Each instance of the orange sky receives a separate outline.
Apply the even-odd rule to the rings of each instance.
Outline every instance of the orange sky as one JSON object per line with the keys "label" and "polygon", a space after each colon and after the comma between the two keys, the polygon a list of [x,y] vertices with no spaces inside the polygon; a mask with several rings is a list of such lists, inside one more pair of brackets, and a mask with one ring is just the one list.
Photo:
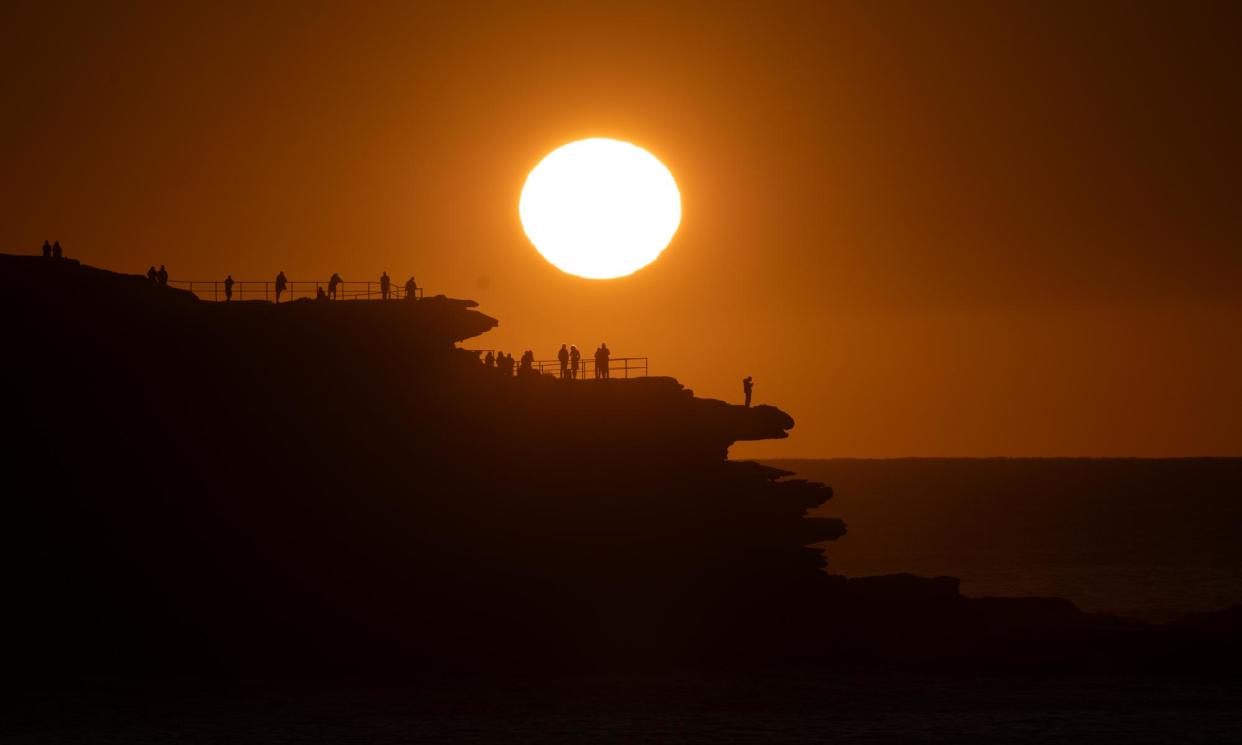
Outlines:
{"label": "orange sky", "polygon": [[[1231,5],[859,3],[543,4],[448,3],[438,9],[376,4],[270,4],[35,5],[0,9],[0,75],[7,104],[0,120],[0,251],[33,252],[48,237],[85,262],[134,273],[164,262],[174,278],[268,278],[282,268],[291,278],[414,276],[431,292],[474,298],[503,324],[476,344],[551,358],[562,341],[652,358],[653,373],[675,375],[700,395],[740,400],[740,377],[754,375],[757,402],[778,404],[799,421],[789,441],[735,446],[741,456],[1048,455],[1242,455],[1242,89],[1242,59]],[[587,136],[619,137],[647,148],[673,170],[683,194],[682,230],[660,261],[624,280],[597,283],[564,275],[544,262],[524,239],[515,208],[525,175],[551,148]]]}

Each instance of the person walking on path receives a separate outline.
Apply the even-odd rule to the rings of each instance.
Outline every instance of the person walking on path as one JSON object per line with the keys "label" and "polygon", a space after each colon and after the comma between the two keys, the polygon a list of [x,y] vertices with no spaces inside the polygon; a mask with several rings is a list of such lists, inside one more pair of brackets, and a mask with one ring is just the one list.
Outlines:
{"label": "person walking on path", "polygon": [[751,404],[753,387],[753,380],[751,376],[747,376],[742,381],[744,396],[744,404],[746,408],[750,408]]}
{"label": "person walking on path", "polygon": [[226,302],[231,302],[234,281],[230,273],[223,282],[226,300]]}
{"label": "person walking on path", "polygon": [[328,292],[329,298],[334,300],[339,299],[339,294],[338,290],[339,286],[343,281],[338,273],[333,273],[328,284]]}
{"label": "person walking on path", "polygon": [[287,279],[282,269],[278,274],[275,280],[275,302],[279,304],[281,295],[287,287]]}
{"label": "person walking on path", "polygon": [[563,343],[557,355],[557,358],[560,364],[560,376],[562,380],[568,379],[568,370],[570,355],[566,345]]}
{"label": "person walking on path", "polygon": [[380,280],[381,300],[388,300],[389,298],[391,282],[389,277],[385,271],[383,271]]}

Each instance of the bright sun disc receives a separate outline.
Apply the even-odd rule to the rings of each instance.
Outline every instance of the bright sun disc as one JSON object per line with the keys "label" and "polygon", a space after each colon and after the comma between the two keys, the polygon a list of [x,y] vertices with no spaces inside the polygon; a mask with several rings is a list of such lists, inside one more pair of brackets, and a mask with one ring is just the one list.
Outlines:
{"label": "bright sun disc", "polygon": [[670,242],[682,218],[680,194],[670,171],[650,153],[632,144],[612,139],[594,138],[570,143],[551,152],[530,172],[521,194],[518,211],[525,233],[543,257],[564,272],[591,279],[605,279],[626,276],[655,260]]}

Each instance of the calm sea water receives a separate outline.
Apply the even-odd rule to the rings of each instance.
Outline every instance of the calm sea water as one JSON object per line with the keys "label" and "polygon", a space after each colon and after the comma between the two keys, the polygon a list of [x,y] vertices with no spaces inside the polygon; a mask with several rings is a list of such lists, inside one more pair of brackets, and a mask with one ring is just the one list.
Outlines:
{"label": "calm sea water", "polygon": [[850,528],[847,536],[826,546],[831,572],[853,576],[907,571],[925,575],[949,575],[962,579],[962,591],[969,595],[1041,595],[1067,597],[1086,610],[1161,621],[1189,612],[1215,610],[1242,603],[1242,459],[909,459],[875,460],[834,459],[767,462],[806,478],[831,484],[837,495],[817,513],[844,519]]}
{"label": "calm sea water", "polygon": [[418,743],[704,743],[1023,743],[1146,744],[1238,742],[1242,727],[1242,685],[1232,679],[1193,680],[1168,677],[1044,676],[1011,677],[942,676],[923,674],[753,672],[745,674],[676,674],[414,682],[382,687],[359,682],[316,684],[93,681],[45,689],[30,685],[0,691],[0,742],[10,745],[77,743],[96,745],[272,745],[289,743],[391,745]]}
{"label": "calm sea water", "polygon": [[[890,743],[894,742],[1121,743],[1242,742],[1242,679],[1232,675],[1197,680],[1163,675],[1038,675],[994,676],[833,671],[610,675],[555,678],[498,677],[488,680],[426,680],[413,669],[407,682],[383,686],[361,680],[314,683],[151,681],[16,681],[0,686],[0,743],[15,745],[58,743],[139,744],[404,743],[723,743]],[[1131,461],[1039,460],[832,460],[779,463],[788,470],[834,485],[837,495],[821,512],[846,518],[851,533],[828,547],[832,571],[853,575],[906,571],[959,576],[967,594],[1038,594],[1070,597],[1086,609],[1157,618],[1242,603],[1242,460]]]}

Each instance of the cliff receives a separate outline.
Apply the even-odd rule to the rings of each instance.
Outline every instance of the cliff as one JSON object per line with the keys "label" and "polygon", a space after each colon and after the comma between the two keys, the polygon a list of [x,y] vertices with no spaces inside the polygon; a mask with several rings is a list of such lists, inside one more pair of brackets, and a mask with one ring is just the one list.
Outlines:
{"label": "cliff", "polygon": [[784,436],[794,421],[774,407],[745,408],[697,398],[671,378],[567,382],[541,376],[502,378],[455,344],[497,325],[470,302],[437,297],[415,302],[207,303],[178,290],[64,261],[2,256],[3,320],[10,355],[3,384],[14,393],[5,445],[9,471],[20,484],[6,504],[6,564],[23,612],[13,632],[20,638],[56,638],[54,653],[74,660],[158,657],[158,648],[202,660],[267,658],[333,664],[384,658],[583,659],[712,653],[757,638],[795,611],[779,604],[825,582],[821,552],[806,546],[844,533],[840,521],[802,517],[832,494],[825,486],[779,481],[783,472],[724,458],[735,440]]}
{"label": "cliff", "polygon": [[827,574],[820,544],[845,534],[841,521],[805,515],[831,497],[831,489],[758,464],[727,461],[727,447],[737,440],[785,437],[794,420],[773,406],[745,407],[697,398],[672,378],[567,382],[540,376],[501,377],[456,345],[497,325],[468,301],[445,298],[384,302],[209,303],[140,278],[37,257],[0,256],[8,425],[2,439],[6,480],[2,577],[10,602],[3,633],[6,659],[17,668],[325,669],[636,664],[687,662],[984,659],[1099,647],[1127,656],[1146,630],[1083,614],[1063,600],[973,600],[961,597],[954,580],[899,577],[847,580]]}

